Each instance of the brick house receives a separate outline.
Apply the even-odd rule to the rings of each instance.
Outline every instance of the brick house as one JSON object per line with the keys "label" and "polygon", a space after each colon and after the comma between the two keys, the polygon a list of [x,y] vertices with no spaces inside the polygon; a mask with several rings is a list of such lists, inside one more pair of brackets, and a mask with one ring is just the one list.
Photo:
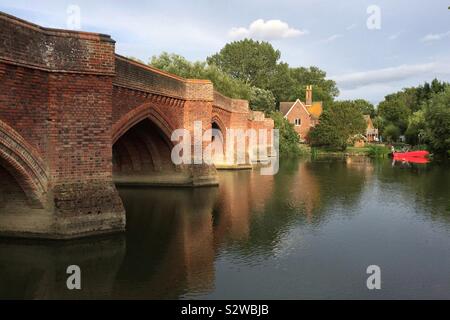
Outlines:
{"label": "brick house", "polygon": [[299,135],[301,141],[305,141],[311,128],[318,124],[320,115],[322,114],[323,109],[321,101],[313,102],[312,99],[312,85],[306,86],[306,94],[305,103],[298,99],[294,102],[280,102],[280,110],[283,115],[288,121],[294,125],[295,130]]}

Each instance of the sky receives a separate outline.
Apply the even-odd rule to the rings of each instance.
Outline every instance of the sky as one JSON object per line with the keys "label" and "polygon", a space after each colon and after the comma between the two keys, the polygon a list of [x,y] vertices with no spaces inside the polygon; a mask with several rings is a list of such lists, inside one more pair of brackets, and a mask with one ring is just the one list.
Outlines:
{"label": "sky", "polygon": [[179,54],[190,60],[204,60],[221,49],[226,43],[244,38],[268,41],[281,52],[281,60],[294,67],[316,66],[326,71],[327,77],[336,81],[340,92],[338,99],[366,99],[374,103],[380,102],[387,94],[437,78],[450,82],[450,0],[420,0],[348,0],[344,1],[328,0],[279,0],[275,1],[259,0],[186,0],[182,1],[166,0],[91,1],[77,0],[0,0],[0,10],[18,17],[46,27],[73,29],[109,34],[116,42],[116,52],[122,55],[135,57],[147,62],[154,55],[166,52]]}

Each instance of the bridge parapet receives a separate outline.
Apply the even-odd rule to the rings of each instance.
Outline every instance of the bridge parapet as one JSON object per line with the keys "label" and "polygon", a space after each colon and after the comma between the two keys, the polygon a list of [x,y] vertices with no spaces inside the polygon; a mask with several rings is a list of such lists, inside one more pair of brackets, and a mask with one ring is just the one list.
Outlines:
{"label": "bridge parapet", "polygon": [[251,111],[249,114],[249,115],[248,119],[252,121],[264,121],[265,119],[264,113],[260,111]]}
{"label": "bridge parapet", "polygon": [[116,54],[116,74],[113,83],[116,86],[142,91],[148,93],[152,93],[164,96],[186,100],[201,101],[213,101],[213,86],[210,80],[187,79],[174,75]]}
{"label": "bridge parapet", "polygon": [[222,129],[248,129],[266,122],[260,114],[250,114],[248,101],[228,98],[215,91],[210,80],[185,79],[115,54],[115,43],[109,35],[44,28],[0,12],[0,122],[3,126],[0,131],[0,177],[6,177],[11,185],[10,191],[26,193],[33,202],[33,212],[29,213],[30,206],[24,202],[24,215],[19,219],[14,208],[6,207],[0,202],[0,234],[29,237],[70,238],[123,230],[125,226],[125,212],[113,180],[113,166],[117,172],[133,173],[133,177],[141,175],[167,183],[167,171],[176,179],[181,175],[187,186],[217,185],[216,169],[211,164],[196,164],[173,168],[170,158],[172,144],[171,135],[175,129],[183,128],[195,132],[194,123],[201,121],[203,130],[211,128],[214,122]]}
{"label": "bridge parapet", "polygon": [[0,60],[10,63],[39,69],[51,72],[76,72],[114,75],[114,54],[115,41],[110,36],[102,34],[45,28],[9,15],[4,13],[0,12],[0,56]]}
{"label": "bridge parapet", "polygon": [[238,99],[234,99],[227,97],[216,91],[214,91],[214,98],[213,105],[220,108],[230,112],[247,113],[249,112],[249,104],[247,100]]}

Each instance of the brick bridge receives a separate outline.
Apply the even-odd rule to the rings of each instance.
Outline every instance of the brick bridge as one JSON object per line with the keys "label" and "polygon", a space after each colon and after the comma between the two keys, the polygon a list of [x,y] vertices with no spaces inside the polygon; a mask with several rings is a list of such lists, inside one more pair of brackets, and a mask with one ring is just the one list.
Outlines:
{"label": "brick bridge", "polygon": [[171,134],[174,129],[183,128],[193,131],[193,121],[201,121],[203,129],[218,128],[223,131],[229,128],[273,128],[273,122],[260,113],[249,110],[247,101],[227,98],[214,91],[211,81],[184,79],[115,54],[115,43],[108,35],[44,28],[0,12],[0,235],[62,239],[123,230],[125,226],[125,212],[115,184],[204,186],[217,185],[215,165],[174,165],[170,157],[172,147]]}

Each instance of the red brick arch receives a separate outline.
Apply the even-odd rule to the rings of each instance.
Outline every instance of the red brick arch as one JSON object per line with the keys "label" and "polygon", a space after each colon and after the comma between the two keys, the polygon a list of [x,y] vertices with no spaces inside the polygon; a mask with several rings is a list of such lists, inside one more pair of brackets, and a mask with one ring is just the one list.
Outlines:
{"label": "red brick arch", "polygon": [[36,150],[30,145],[12,128],[4,122],[0,120],[0,165],[11,174],[24,192],[29,200],[31,205],[35,207],[44,207],[45,195],[47,188],[48,179],[44,163]]}
{"label": "red brick arch", "polygon": [[221,131],[224,136],[225,136],[227,127],[222,120],[219,115],[215,114],[214,113],[211,119],[211,123],[216,123]]}
{"label": "red brick arch", "polygon": [[150,103],[145,103],[134,109],[130,111],[126,114],[120,118],[120,119],[117,123],[113,125],[112,130],[112,145],[123,135],[130,129],[140,122],[145,119],[150,119],[163,133],[165,138],[170,145],[174,145],[170,138],[172,133],[174,129],[169,120],[165,117],[163,113],[161,112]]}

